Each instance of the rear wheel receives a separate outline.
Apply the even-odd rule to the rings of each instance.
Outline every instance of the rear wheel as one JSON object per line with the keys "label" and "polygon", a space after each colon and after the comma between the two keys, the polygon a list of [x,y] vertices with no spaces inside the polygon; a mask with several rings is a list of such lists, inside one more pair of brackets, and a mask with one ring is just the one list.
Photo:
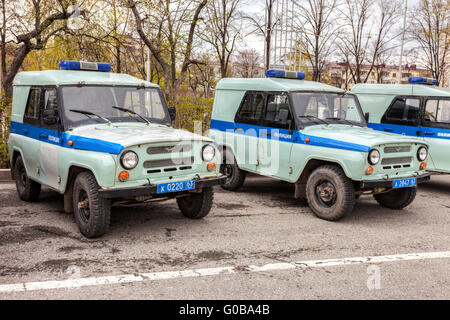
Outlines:
{"label": "rear wheel", "polygon": [[326,165],[315,169],[308,179],[306,190],[308,203],[315,215],[322,219],[330,221],[336,221],[342,218],[348,213],[352,211],[355,203],[355,193],[353,185],[351,181],[339,167],[332,165]]}
{"label": "rear wheel", "polygon": [[87,171],[78,174],[74,183],[73,190],[73,206],[76,222],[82,234],[88,238],[93,238],[100,237],[108,231],[110,223],[110,202],[99,196],[99,187],[93,174]]}
{"label": "rear wheel", "polygon": [[417,187],[411,188],[406,188],[391,190],[390,192],[379,194],[374,195],[375,200],[379,203],[380,206],[391,209],[398,210],[405,208],[413,202],[416,196],[417,192]]}
{"label": "rear wheel", "polygon": [[179,208],[184,216],[191,219],[199,219],[203,218],[208,215],[211,209],[213,200],[213,189],[210,187],[206,188],[203,188],[202,192],[197,194],[193,193],[183,197],[177,198],[177,203]]}
{"label": "rear wheel", "polygon": [[220,168],[220,172],[227,177],[226,181],[222,186],[222,188],[231,191],[235,191],[241,187],[244,184],[246,176],[246,172],[240,169],[237,164],[235,158],[233,154],[229,149],[225,149],[223,155],[223,159],[222,164]]}
{"label": "rear wheel", "polygon": [[21,156],[19,156],[16,160],[14,168],[14,175],[16,182],[16,187],[18,194],[21,199],[25,201],[32,202],[37,201],[39,197],[41,189],[41,184],[38,183],[30,179],[28,176]]}

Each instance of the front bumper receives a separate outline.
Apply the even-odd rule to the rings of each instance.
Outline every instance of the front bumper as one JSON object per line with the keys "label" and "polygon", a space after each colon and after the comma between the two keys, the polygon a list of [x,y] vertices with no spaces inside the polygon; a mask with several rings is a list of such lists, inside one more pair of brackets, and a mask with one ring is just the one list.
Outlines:
{"label": "front bumper", "polygon": [[99,195],[103,198],[107,199],[122,198],[130,198],[142,196],[150,196],[154,195],[163,196],[171,196],[181,193],[186,193],[194,191],[202,188],[211,187],[217,185],[224,185],[227,176],[223,176],[219,177],[200,179],[195,179],[195,190],[184,191],[176,193],[169,193],[157,194],[157,184],[151,184],[142,186],[121,188],[109,189],[99,189]]}
{"label": "front bumper", "polygon": [[[361,189],[365,189],[384,188],[388,188],[388,189],[393,187],[393,181],[399,179],[404,179],[402,178],[397,178],[393,179],[370,180],[361,181],[360,186]],[[430,181],[431,174],[430,176],[429,172],[421,175],[415,176],[417,179],[417,184],[419,184]],[[410,176],[412,177],[403,177],[406,178],[414,178],[414,176]]]}

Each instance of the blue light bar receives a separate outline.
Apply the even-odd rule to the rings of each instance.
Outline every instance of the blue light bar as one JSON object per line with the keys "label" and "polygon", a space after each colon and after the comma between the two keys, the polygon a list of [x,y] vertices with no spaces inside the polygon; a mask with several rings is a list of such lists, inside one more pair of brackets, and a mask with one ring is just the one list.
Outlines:
{"label": "blue light bar", "polygon": [[108,63],[89,62],[79,61],[73,61],[63,60],[65,61],[60,61],[60,69],[63,70],[85,70],[92,71],[109,72],[111,69],[111,65]]}
{"label": "blue light bar", "polygon": [[273,70],[267,70],[266,73],[266,77],[271,78],[282,78],[297,79],[301,80],[305,79],[306,76],[304,72],[299,72],[280,70],[275,70],[271,69]]}
{"label": "blue light bar", "polygon": [[412,84],[419,84],[432,85],[436,85],[438,80],[429,78],[421,77],[412,77],[410,78],[409,79],[409,83]]}

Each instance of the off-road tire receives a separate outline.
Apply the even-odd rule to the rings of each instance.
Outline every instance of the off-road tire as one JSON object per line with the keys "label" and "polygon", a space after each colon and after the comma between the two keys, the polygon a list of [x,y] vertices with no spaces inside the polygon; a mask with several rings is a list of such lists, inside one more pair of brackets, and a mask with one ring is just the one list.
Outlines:
{"label": "off-road tire", "polygon": [[177,198],[177,203],[180,210],[185,217],[192,219],[201,219],[207,216],[210,212],[212,206],[213,200],[214,195],[212,187],[203,188],[202,193],[193,193],[187,196]]}
{"label": "off-road tire", "polygon": [[395,210],[399,210],[403,209],[408,206],[413,202],[417,194],[417,190],[416,186],[411,188],[406,188],[391,190],[390,192],[379,194],[374,195],[375,200],[379,203],[380,206],[391,209]]}
{"label": "off-road tire", "polygon": [[[353,210],[356,200],[354,187],[350,179],[348,178],[340,167],[333,165],[324,165],[314,170],[309,177],[307,182],[306,191],[307,200],[310,208],[316,216],[322,219],[330,221],[336,221],[342,219],[345,215]],[[330,197],[330,201],[325,202],[319,191],[324,187],[333,191],[325,194],[326,197]]]}
{"label": "off-road tire", "polygon": [[[94,176],[91,172],[85,171],[77,175],[73,187],[73,208],[76,222],[81,233],[88,238],[96,238],[102,236],[109,230],[110,222],[110,202],[99,195],[99,186]],[[86,199],[88,202],[88,213],[85,208],[79,208],[79,203],[82,204]]]}
{"label": "off-road tire", "polygon": [[223,153],[222,159],[222,163],[220,168],[220,172],[227,177],[226,181],[222,186],[223,189],[231,191],[235,191],[239,189],[244,183],[246,178],[246,171],[240,169],[234,156],[231,150],[225,149]]}
{"label": "off-road tire", "polygon": [[41,184],[38,183],[30,179],[28,176],[21,156],[17,157],[14,167],[14,175],[16,182],[16,187],[19,197],[23,200],[29,202],[34,202],[38,200],[41,190]]}

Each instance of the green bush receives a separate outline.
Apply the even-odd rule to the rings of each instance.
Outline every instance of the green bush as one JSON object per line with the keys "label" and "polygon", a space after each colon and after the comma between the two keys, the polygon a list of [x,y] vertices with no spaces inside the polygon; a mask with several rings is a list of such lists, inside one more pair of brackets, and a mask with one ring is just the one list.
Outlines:
{"label": "green bush", "polygon": [[11,103],[7,99],[2,96],[0,99],[0,168],[8,168],[10,163],[9,161],[8,144],[10,125],[11,107]]}
{"label": "green bush", "polygon": [[194,132],[195,126],[195,121],[201,122],[202,126],[202,135],[208,130],[210,126],[212,106],[213,106],[213,98],[205,98],[199,97],[183,96],[185,97],[180,97],[175,101],[169,101],[169,106],[175,107],[177,112],[177,116],[173,126],[176,128],[185,129],[191,132]]}

